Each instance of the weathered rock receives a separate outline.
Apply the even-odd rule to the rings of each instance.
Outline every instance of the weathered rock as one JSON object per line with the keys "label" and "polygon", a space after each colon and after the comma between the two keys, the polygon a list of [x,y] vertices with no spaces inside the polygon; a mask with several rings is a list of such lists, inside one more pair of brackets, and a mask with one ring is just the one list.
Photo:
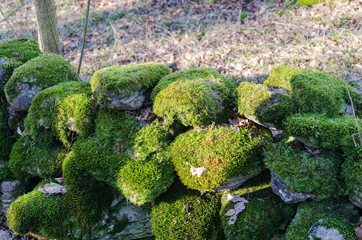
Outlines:
{"label": "weathered rock", "polygon": [[109,102],[107,106],[109,108],[115,108],[119,110],[135,110],[141,108],[146,98],[145,91],[146,93],[146,88],[142,89],[140,89],[129,92],[130,93],[123,91],[119,90],[116,94],[116,92],[112,92],[107,95],[107,98]]}
{"label": "weathered rock", "polygon": [[23,82],[18,82],[17,85],[18,93],[17,97],[13,98],[9,103],[14,110],[17,111],[26,111],[29,109],[32,100],[36,95],[38,93],[42,90],[39,86],[32,85],[27,82],[34,82],[37,80],[35,79],[31,79],[25,80],[24,78]]}
{"label": "weathered rock", "polygon": [[352,204],[353,204],[358,207],[362,209],[362,190],[354,190],[351,194],[350,192],[349,198]]}
{"label": "weathered rock", "polygon": [[288,189],[287,188],[285,183],[272,172],[271,173],[271,187],[273,191],[276,195],[280,196],[282,200],[286,203],[293,203],[302,202],[309,198],[314,198],[314,194],[310,194],[296,193]]}
{"label": "weathered rock", "polygon": [[1,198],[2,204],[3,202],[3,207],[7,209],[10,205],[18,196],[20,192],[21,183],[17,180],[13,181],[5,181],[1,182],[0,189],[1,193],[2,193]]}
{"label": "weathered rock", "polygon": [[234,189],[240,186],[244,183],[249,179],[258,175],[259,174],[252,174],[254,175],[243,176],[235,177],[231,178],[231,179],[220,186],[213,189],[215,191],[221,192]]}
{"label": "weathered rock", "polygon": [[12,239],[12,237],[8,230],[0,230],[0,240],[7,240]]}
{"label": "weathered rock", "polygon": [[346,239],[344,235],[340,233],[337,229],[329,228],[324,227],[319,225],[319,222],[316,222],[311,228],[308,233],[309,233],[309,237],[308,235],[309,240],[319,239],[322,240],[344,240]]}

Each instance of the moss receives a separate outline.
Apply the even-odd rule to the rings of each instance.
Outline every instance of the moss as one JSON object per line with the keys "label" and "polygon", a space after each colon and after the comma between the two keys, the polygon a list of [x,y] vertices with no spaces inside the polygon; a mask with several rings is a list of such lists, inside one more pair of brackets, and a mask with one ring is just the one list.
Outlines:
{"label": "moss", "polygon": [[216,239],[217,225],[217,215],[220,207],[219,204],[218,197],[207,195],[200,196],[197,192],[191,190],[187,190],[182,187],[176,187],[175,186],[156,200],[151,212],[150,219],[152,223],[152,232],[156,239],[163,240],[173,239],[174,240],[190,239],[199,240],[211,240]]}
{"label": "moss", "polygon": [[361,200],[354,199],[356,194],[361,194],[362,192],[362,185],[361,187],[362,179],[362,147],[360,146],[351,150],[349,148],[346,152],[345,150],[345,155],[346,161],[343,163],[342,168],[342,172],[343,178],[346,184],[347,192],[350,196],[350,199],[352,203],[360,202],[358,203],[362,205],[362,204]]}
{"label": "moss", "polygon": [[[350,102],[344,81],[340,78],[336,76],[333,76],[327,73],[317,72],[312,72],[308,71],[301,74],[296,75],[290,80],[292,89],[292,97],[299,111],[303,113],[311,113],[322,114],[330,117],[337,116],[342,109],[345,102],[350,106]],[[347,86],[352,97],[352,99],[358,111],[360,110],[362,99],[357,91],[350,86]]]}
{"label": "moss", "polygon": [[290,94],[273,93],[264,85],[260,84],[256,84],[248,82],[242,82],[238,88],[238,110],[239,114],[243,115],[252,120],[267,126],[274,126],[280,128],[282,122],[285,118],[293,113],[293,105]]}
{"label": "moss", "polygon": [[[351,135],[357,133],[357,130],[353,116],[341,116],[333,118],[328,118],[324,116],[320,115],[310,114],[297,114],[287,118],[283,124],[286,130],[287,134],[298,137],[298,139],[306,139],[308,142],[326,149],[339,150],[343,148],[350,148],[354,146],[353,140]],[[362,126],[362,121],[359,119],[359,125]],[[355,136],[355,137],[357,141],[357,136]]]}
{"label": "moss", "polygon": [[13,72],[12,76],[6,84],[5,87],[5,91],[7,98],[9,102],[13,99],[17,97],[20,92],[19,85],[28,85],[29,88],[36,87],[39,91],[62,82],[71,81],[78,81],[79,77],[71,65],[59,55],[51,53],[47,53],[35,58],[30,60],[18,68]]}
{"label": "moss", "polygon": [[[216,126],[218,127],[199,130],[192,130],[186,133],[179,135],[171,145],[170,150],[170,157],[181,180],[185,185],[193,189],[203,191],[212,189],[219,186],[234,177],[244,176],[256,174],[260,172],[262,168],[262,161],[263,157],[262,148],[264,144],[270,141],[270,137],[267,134],[242,128],[236,131],[231,127],[226,127]],[[207,172],[199,177],[190,171],[190,165],[196,168],[205,167]]]}
{"label": "moss", "polygon": [[17,179],[25,180],[32,176],[47,177],[57,176],[61,175],[61,167],[64,160],[66,156],[66,149],[60,146],[51,144],[47,145],[39,145],[35,143],[27,137],[24,136],[18,139],[12,148],[11,151],[9,163],[9,168]]}
{"label": "moss", "polygon": [[73,82],[73,81],[60,84],[41,91],[34,99],[24,123],[25,127],[25,134],[32,137],[35,141],[42,142],[53,142],[57,140],[63,143],[65,147],[69,148],[76,137],[87,137],[93,132],[94,120],[94,114],[91,107],[91,93],[89,84],[82,82]]}
{"label": "moss", "polygon": [[71,227],[70,214],[71,214],[68,200],[66,195],[56,196],[51,196],[40,192],[36,189],[29,193],[23,195],[14,201],[7,212],[7,218],[9,226],[17,235],[24,235],[31,231],[36,232],[41,235],[53,239],[62,239],[69,234]]}
{"label": "moss", "polygon": [[268,78],[264,83],[266,86],[274,88],[280,88],[286,90],[290,92],[292,91],[291,83],[290,82],[293,77],[302,73],[306,71],[298,67],[292,66],[280,66],[271,70],[271,71]]}
{"label": "moss", "polygon": [[164,119],[164,126],[171,126],[174,122],[178,121],[186,126],[198,126],[210,124],[213,122],[220,122],[226,118],[226,110],[223,104],[222,96],[218,95],[217,91],[213,90],[213,83],[206,81],[200,81],[187,80],[183,81],[178,81],[171,84],[165,89],[158,94],[154,104],[153,110],[155,114]]}
{"label": "moss", "polygon": [[355,224],[358,220],[358,213],[352,205],[340,200],[339,201],[331,200],[326,200],[319,202],[315,202],[309,201],[299,204],[298,210],[293,222],[289,226],[286,233],[285,240],[297,240],[308,239],[308,232],[315,223],[319,221],[319,224],[327,228],[332,228],[337,229],[340,233],[344,235],[346,239],[357,240],[354,233]]}
{"label": "moss", "polygon": [[116,66],[103,69],[97,71],[90,80],[96,103],[102,106],[112,106],[112,103],[109,97],[120,99],[128,96],[133,92],[137,90],[142,91],[146,88],[154,87],[162,77],[170,73],[170,71],[167,66],[156,63],[141,63],[143,64],[132,65]]}
{"label": "moss", "polygon": [[297,0],[296,3],[300,5],[311,6],[318,3],[322,2],[326,4],[333,5],[339,2],[347,2],[344,0]]}
{"label": "moss", "polygon": [[235,106],[235,101],[237,96],[236,89],[236,85],[229,81],[218,72],[212,69],[206,68],[194,68],[186,70],[175,72],[164,77],[160,81],[157,85],[153,90],[151,96],[152,101],[155,102],[157,94],[165,89],[172,83],[178,81],[192,80],[195,81],[206,80],[210,82],[215,83],[215,88],[219,91],[219,95],[221,95],[225,101],[225,105],[227,108],[231,108]]}
{"label": "moss", "polygon": [[6,162],[9,160],[9,156],[11,151],[11,148],[14,142],[13,138],[8,134],[6,130],[2,129],[0,129],[0,147],[1,145],[0,152],[0,163]]}
{"label": "moss", "polygon": [[6,57],[7,58],[15,60],[24,63],[42,54],[41,53],[41,52],[36,41],[34,39],[24,38],[20,38],[18,39],[14,39],[0,44],[0,58]]}
{"label": "moss", "polygon": [[288,188],[295,192],[306,193],[313,193],[317,199],[323,199],[331,197],[336,197],[344,194],[344,187],[339,180],[339,171],[342,161],[342,157],[335,153],[327,153],[319,155],[314,155],[295,149],[291,148],[285,144],[281,143],[268,146],[268,149],[265,154],[266,155],[264,160],[267,167],[276,174],[277,177],[282,179]]}
{"label": "moss", "polygon": [[[289,220],[294,211],[294,205],[289,205],[282,202],[280,198],[273,193],[270,187],[270,176],[268,172],[255,178],[248,180],[246,184],[239,190],[225,192],[222,197],[222,205],[220,213],[225,235],[228,240],[232,240],[236,239],[240,240],[259,239],[270,239],[282,224]],[[234,208],[235,203],[226,200],[225,197],[229,194],[231,195],[236,194],[250,202],[245,204],[245,209],[237,215],[237,221],[233,224],[228,224],[230,217],[225,215],[227,211]]]}

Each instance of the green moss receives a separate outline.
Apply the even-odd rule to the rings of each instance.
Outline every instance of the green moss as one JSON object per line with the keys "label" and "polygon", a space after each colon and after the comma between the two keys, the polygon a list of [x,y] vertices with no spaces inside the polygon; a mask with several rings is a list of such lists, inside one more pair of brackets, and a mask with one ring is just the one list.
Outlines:
{"label": "green moss", "polygon": [[274,88],[280,88],[286,90],[290,92],[292,91],[291,83],[290,82],[293,77],[302,73],[307,70],[304,70],[298,67],[292,66],[280,66],[271,70],[271,71],[268,78],[264,83],[266,86]]}
{"label": "green moss", "polygon": [[13,72],[12,76],[6,84],[5,87],[5,91],[7,98],[9,102],[18,96],[20,92],[19,85],[27,85],[31,88],[35,88],[39,91],[62,82],[71,81],[78,81],[79,77],[71,65],[59,55],[51,53],[47,53],[35,58],[30,60],[18,68]]}
{"label": "green moss", "polygon": [[293,105],[290,94],[273,93],[264,85],[260,84],[256,84],[248,82],[242,82],[238,88],[238,110],[239,114],[243,115],[252,120],[270,127],[273,126],[280,128],[282,122],[285,118],[293,113]]}
{"label": "green moss", "polygon": [[[270,176],[268,172],[268,177],[265,178],[266,174],[257,177],[249,180],[247,182],[240,190],[225,192],[222,197],[222,207],[220,213],[225,235],[228,240],[232,240],[236,239],[240,240],[259,239],[270,239],[280,226],[287,221],[292,215],[294,210],[294,206],[283,203],[280,198],[273,193],[270,187]],[[234,193],[250,202],[245,204],[245,209],[237,215],[237,219],[234,224],[228,224],[231,217],[225,215],[230,209],[234,209],[235,203],[226,200],[226,196],[230,194],[232,197]]]}
{"label": "green moss", "polygon": [[27,137],[24,136],[16,141],[11,150],[10,158],[9,163],[9,168],[12,172],[16,178],[23,180],[36,176],[41,177],[48,177],[57,176],[61,175],[61,167],[64,160],[66,156],[66,149],[60,146],[50,144],[48,145],[39,145],[35,143]]}
{"label": "green moss", "polygon": [[0,58],[6,57],[7,58],[15,60],[24,63],[42,54],[41,53],[41,52],[36,41],[34,39],[24,38],[20,38],[18,39],[14,39],[0,44]]}
{"label": "green moss", "polygon": [[296,3],[300,5],[311,6],[318,3],[323,2],[323,3],[333,5],[337,3],[338,2],[347,2],[344,0],[297,0]]}
{"label": "green moss", "polygon": [[9,160],[9,156],[11,151],[11,148],[14,142],[13,138],[8,134],[6,130],[0,129],[0,147],[1,145],[0,152],[0,163],[6,162]]}
{"label": "green moss", "polygon": [[152,209],[150,219],[152,223],[152,232],[156,239],[163,240],[173,239],[174,240],[190,239],[197,240],[211,240],[216,239],[217,225],[217,216],[219,209],[219,202],[217,197],[209,195],[200,196],[197,192],[178,187],[174,187],[157,199]]}
{"label": "green moss", "polygon": [[362,204],[361,199],[358,199],[360,200],[355,199],[356,195],[361,193],[362,191],[362,185],[361,187],[362,179],[362,147],[360,146],[351,150],[345,151],[345,155],[346,161],[343,163],[342,168],[342,172],[343,178],[346,184],[347,192],[350,196],[350,199],[352,203],[356,203],[357,201],[361,206]]}
{"label": "green moss", "polygon": [[[171,145],[170,150],[170,157],[181,180],[188,187],[202,191],[209,190],[219,186],[234,177],[244,176],[256,174],[260,172],[262,168],[262,161],[263,157],[262,148],[264,144],[270,141],[270,137],[266,134],[242,128],[236,131],[231,127],[226,127],[216,126],[218,127],[199,130],[192,130],[186,133],[179,135]],[[206,173],[199,177],[190,171],[191,166],[198,168],[202,167],[206,168]]]}
{"label": "green moss", "polygon": [[350,204],[340,201],[325,200],[320,202],[315,202],[309,201],[299,204],[298,210],[294,220],[289,226],[285,238],[287,240],[301,240],[308,239],[308,232],[315,223],[319,221],[320,225],[330,229],[331,228],[337,229],[339,232],[345,236],[345,239],[357,240],[354,233],[355,224],[358,220],[358,213],[354,207]]}
{"label": "green moss", "polygon": [[35,141],[44,143],[53,142],[57,140],[63,143],[65,147],[69,148],[76,137],[87,137],[93,132],[94,120],[94,114],[91,107],[91,93],[89,84],[84,82],[73,82],[73,81],[60,84],[49,88],[40,92],[34,99],[24,123],[25,127],[25,134],[32,137]]}
{"label": "green moss", "polygon": [[290,147],[284,144],[280,143],[278,144],[270,145],[265,153],[265,163],[268,168],[275,173],[277,177],[282,179],[288,188],[295,192],[306,193],[313,193],[317,199],[323,199],[331,197],[336,197],[344,194],[344,186],[340,184],[339,177],[339,170],[343,159],[336,153],[327,153],[319,155],[313,155]]}
{"label": "green moss", "polygon": [[223,97],[225,104],[227,108],[231,108],[235,106],[237,94],[236,91],[236,85],[229,81],[218,72],[212,69],[206,68],[195,68],[182,71],[178,71],[163,77],[157,85],[153,90],[151,96],[152,101],[155,102],[157,94],[165,89],[172,83],[178,81],[192,80],[195,81],[206,80],[215,83],[215,88],[219,91],[219,95]]}
{"label": "green moss", "polygon": [[[350,148],[354,146],[353,140],[351,135],[357,133],[357,130],[353,116],[341,116],[333,118],[328,118],[324,116],[312,114],[297,114],[287,118],[283,124],[286,130],[287,134],[306,140],[311,143],[326,149],[339,150],[343,148]],[[359,119],[359,125],[362,126],[362,121]],[[356,141],[358,136],[355,136]]]}
{"label": "green moss", "polygon": [[155,86],[162,77],[170,73],[170,71],[167,66],[156,63],[141,63],[143,64],[132,65],[116,66],[103,69],[97,71],[90,80],[95,99],[98,104],[104,106],[113,106],[110,97],[120,99],[129,96],[133,92],[137,90],[140,91]]}
{"label": "green moss", "polygon": [[62,239],[70,233],[71,227],[70,214],[71,214],[68,200],[66,195],[56,196],[51,196],[40,192],[36,189],[29,193],[23,195],[14,201],[7,212],[7,220],[10,228],[18,235],[24,235],[31,231],[52,239]]}
{"label": "green moss", "polygon": [[[342,109],[344,103],[350,105],[350,102],[344,81],[340,78],[336,76],[333,76],[327,73],[317,72],[312,72],[308,71],[294,76],[290,81],[292,90],[292,97],[299,111],[303,113],[311,113],[322,114],[330,117],[337,116]],[[358,112],[361,106],[361,98],[358,92],[349,85],[348,88]]]}

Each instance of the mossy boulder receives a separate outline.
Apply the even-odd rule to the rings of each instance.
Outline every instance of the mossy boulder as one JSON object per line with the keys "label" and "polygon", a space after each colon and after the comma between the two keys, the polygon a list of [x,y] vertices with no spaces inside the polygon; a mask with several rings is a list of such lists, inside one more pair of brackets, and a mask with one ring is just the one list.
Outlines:
{"label": "mossy boulder", "polygon": [[361,145],[351,150],[345,151],[346,161],[343,163],[342,168],[343,177],[346,184],[347,192],[349,194],[349,198],[352,203],[362,209],[362,185],[361,187],[362,179],[362,150]]}
{"label": "mossy boulder", "polygon": [[223,194],[221,201],[222,205],[220,213],[225,236],[229,240],[270,239],[276,233],[280,226],[286,223],[290,219],[294,212],[294,205],[286,204],[281,201],[280,198],[273,193],[270,187],[270,176],[268,172],[266,172],[261,175],[248,181],[241,189],[234,191],[228,191]]}
{"label": "mossy boulder", "polygon": [[142,64],[118,66],[110,67],[103,69],[97,71],[90,80],[94,96],[96,103],[104,107],[113,108],[120,110],[133,110],[138,109],[142,106],[146,99],[147,92],[149,92],[150,88],[155,86],[162,77],[170,73],[170,71],[166,65],[155,63],[142,63]]}
{"label": "mossy boulder", "polygon": [[71,81],[79,81],[80,78],[71,65],[59,55],[50,53],[39,56],[26,62],[26,63],[16,69],[5,86],[5,92],[7,100],[12,108],[16,111],[27,111],[31,104],[33,98],[42,90],[62,82]]}
{"label": "mossy boulder", "polygon": [[0,58],[7,57],[5,58],[11,59],[24,63],[42,54],[41,53],[41,52],[36,41],[34,39],[26,38],[17,38],[19,39],[14,39],[0,44]]}
{"label": "mossy boulder", "polygon": [[92,103],[90,87],[89,83],[70,81],[46,89],[40,92],[33,100],[27,116],[24,122],[25,128],[25,135],[32,137],[33,140],[40,143],[60,142],[68,149],[77,137],[86,137],[93,133],[94,121],[95,114],[92,110]]}
{"label": "mossy boulder", "polygon": [[218,214],[220,206],[218,197],[210,195],[201,195],[196,191],[184,189],[184,186],[177,186],[173,185],[172,189],[156,199],[152,209],[150,219],[152,223],[152,232],[156,239],[163,240],[173,239],[174,240],[186,240],[190,239],[201,240],[210,240],[217,239],[218,224]]}
{"label": "mossy boulder", "polygon": [[[263,168],[263,146],[270,141],[270,137],[265,133],[242,128],[235,130],[231,127],[226,127],[219,126],[212,128],[208,128],[197,130],[192,130],[178,136],[170,147],[170,157],[181,180],[184,184],[190,188],[202,191],[211,191],[236,178],[242,178],[241,183],[248,177],[258,174]],[[236,187],[240,184],[236,184],[230,187]]]}
{"label": "mossy boulder", "polygon": [[[344,115],[332,118],[327,118],[326,116],[313,114],[296,114],[287,118],[283,123],[286,133],[296,138],[306,144],[312,147],[329,149],[339,151],[346,148],[353,148],[355,144],[353,140],[358,141],[357,129],[354,117],[352,116],[344,116]],[[358,120],[360,126],[362,126],[362,121]]]}
{"label": "mossy boulder", "polygon": [[342,200],[323,200],[325,201],[316,202],[310,201],[299,204],[296,216],[292,222],[288,227],[285,237],[286,240],[297,240],[312,239],[315,237],[315,231],[319,227],[323,227],[329,230],[333,229],[337,230],[340,235],[338,239],[343,239],[358,240],[354,233],[355,223],[358,222],[358,212],[353,205],[349,204]]}
{"label": "mossy boulder", "polygon": [[167,128],[177,121],[185,126],[198,126],[211,124],[213,122],[220,122],[226,119],[228,113],[235,104],[236,96],[236,86],[232,83],[213,70],[201,68],[202,69],[193,69],[174,73],[161,79],[160,83],[156,86],[152,94],[154,102],[153,112],[164,119],[164,124]]}
{"label": "mossy boulder", "polygon": [[16,141],[11,150],[10,158],[9,163],[9,168],[17,179],[26,180],[32,177],[40,177],[44,178],[51,177],[61,176],[61,170],[62,164],[66,156],[67,152],[65,148],[61,146],[52,144],[43,144],[39,145],[26,136],[22,136],[21,138]]}
{"label": "mossy boulder", "polygon": [[304,72],[308,72],[310,70],[305,70],[295,66],[278,66],[280,67],[273,68],[271,71],[267,80],[265,80],[264,85],[265,85],[271,88],[278,89],[282,89],[287,91],[290,92],[292,91],[291,80],[294,77]]}
{"label": "mossy boulder", "polygon": [[313,155],[307,152],[302,151],[298,149],[294,149],[283,143],[268,145],[268,149],[265,153],[265,157],[264,161],[266,166],[279,178],[286,184],[286,187],[296,193],[312,194],[317,199],[323,199],[331,197],[337,197],[344,194],[344,186],[340,182],[340,177],[339,170],[342,163],[342,156],[336,153],[328,153],[328,152],[318,155]]}
{"label": "mossy boulder", "polygon": [[238,110],[239,114],[243,115],[255,122],[273,128],[282,128],[282,121],[288,116],[293,115],[294,107],[293,102],[290,94],[284,90],[276,91],[271,90],[265,85],[248,82],[242,82],[238,88]]}

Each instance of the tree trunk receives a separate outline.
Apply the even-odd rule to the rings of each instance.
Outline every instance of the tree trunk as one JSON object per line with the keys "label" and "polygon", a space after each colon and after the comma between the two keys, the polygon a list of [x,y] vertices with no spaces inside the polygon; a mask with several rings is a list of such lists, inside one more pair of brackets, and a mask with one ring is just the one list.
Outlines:
{"label": "tree trunk", "polygon": [[37,20],[38,33],[38,37],[40,49],[43,53],[56,53],[60,54],[59,36],[58,35],[57,27],[56,8],[54,0],[35,0],[35,5]]}

